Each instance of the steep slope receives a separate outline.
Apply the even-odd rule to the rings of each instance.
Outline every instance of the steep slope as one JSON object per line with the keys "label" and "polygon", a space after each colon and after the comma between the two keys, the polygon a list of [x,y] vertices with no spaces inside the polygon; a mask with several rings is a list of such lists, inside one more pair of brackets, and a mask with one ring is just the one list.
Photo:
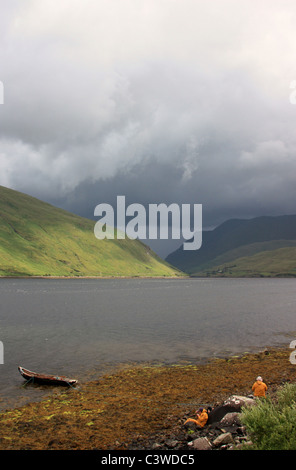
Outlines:
{"label": "steep slope", "polygon": [[287,246],[269,251],[265,249],[253,255],[243,256],[224,263],[215,265],[207,269],[198,272],[192,273],[192,276],[201,277],[283,277],[296,277],[296,240],[293,246]]}
{"label": "steep slope", "polygon": [[234,219],[225,222],[212,231],[207,231],[203,232],[203,241],[201,249],[197,251],[190,251],[184,252],[181,247],[166,258],[169,263],[191,274],[199,272],[203,272],[209,269],[245,256],[251,256],[262,251],[269,251],[283,247],[293,246],[296,239],[296,215],[286,215],[288,216],[269,217],[269,216],[250,219]]}
{"label": "steep slope", "polygon": [[0,276],[146,276],[181,276],[180,272],[161,259],[148,247],[137,240],[97,240],[94,235],[94,226],[95,222],[75,215],[22,193],[0,186]]}

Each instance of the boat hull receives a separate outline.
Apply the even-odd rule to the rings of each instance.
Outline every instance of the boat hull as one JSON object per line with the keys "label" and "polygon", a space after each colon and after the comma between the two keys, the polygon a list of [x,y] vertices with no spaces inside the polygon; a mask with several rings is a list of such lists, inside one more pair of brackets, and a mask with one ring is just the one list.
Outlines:
{"label": "boat hull", "polygon": [[20,366],[19,365],[18,369],[20,373],[26,381],[28,381],[41,384],[50,385],[75,386],[77,382],[77,380],[73,379],[63,376],[58,376],[42,374],[37,373],[24,368]]}

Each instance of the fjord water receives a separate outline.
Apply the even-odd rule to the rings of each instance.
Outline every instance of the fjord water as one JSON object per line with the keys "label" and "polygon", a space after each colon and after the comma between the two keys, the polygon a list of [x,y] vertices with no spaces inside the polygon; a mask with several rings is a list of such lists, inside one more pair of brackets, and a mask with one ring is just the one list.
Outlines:
{"label": "fjord water", "polygon": [[21,396],[35,398],[41,391],[35,387],[23,387],[24,382],[17,369],[18,365],[40,372],[67,375],[82,381],[92,378],[114,366],[121,364],[143,362],[178,363],[182,361],[201,361],[210,357],[222,357],[243,352],[263,349],[267,346],[289,345],[291,340],[296,338],[296,279],[220,279],[4,279],[0,280],[0,339],[4,346],[4,364],[0,364],[0,396],[4,405],[9,398]]}

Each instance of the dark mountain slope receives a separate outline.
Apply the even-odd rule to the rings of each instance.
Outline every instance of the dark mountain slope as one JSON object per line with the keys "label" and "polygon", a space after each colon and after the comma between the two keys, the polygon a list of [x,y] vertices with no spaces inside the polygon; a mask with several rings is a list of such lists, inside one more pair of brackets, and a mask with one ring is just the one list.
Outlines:
{"label": "dark mountain slope", "polygon": [[[186,272],[191,273],[197,272],[218,264],[216,258],[221,256],[226,253],[236,250],[234,259],[241,256],[237,248],[244,247],[244,253],[247,246],[258,243],[271,242],[276,240],[287,241],[281,246],[289,246],[289,241],[296,241],[296,215],[273,216],[264,216],[251,219],[232,219],[225,222],[213,230],[203,232],[203,242],[200,250],[194,251],[183,251],[182,247],[169,255],[166,259],[169,263]],[[228,257],[229,262],[231,258]]]}

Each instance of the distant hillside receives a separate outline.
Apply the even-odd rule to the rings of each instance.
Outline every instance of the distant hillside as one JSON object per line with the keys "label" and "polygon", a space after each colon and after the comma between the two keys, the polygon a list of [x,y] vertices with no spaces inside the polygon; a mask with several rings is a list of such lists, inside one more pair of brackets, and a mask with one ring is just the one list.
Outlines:
{"label": "distant hillside", "polygon": [[148,247],[137,240],[97,240],[94,235],[94,226],[95,222],[75,215],[22,193],[0,186],[0,276],[103,276],[143,276],[147,277],[162,276],[179,276],[183,274],[177,269],[173,268],[161,259]]}
{"label": "distant hillside", "polygon": [[213,266],[211,268],[192,273],[193,276],[204,277],[288,277],[296,277],[296,241],[293,247],[284,247],[268,251],[264,250],[253,255],[237,258],[225,263]]}
{"label": "distant hillside", "polygon": [[[228,264],[236,265],[238,269],[232,269],[231,276],[248,275],[243,273],[248,271],[246,260],[253,262],[260,259],[260,269],[253,264],[252,271],[249,275],[269,275],[283,275],[284,271],[288,275],[294,275],[293,262],[296,266],[295,250],[292,249],[296,246],[296,215],[273,217],[259,217],[251,219],[234,219],[225,222],[212,231],[203,231],[203,243],[201,249],[196,251],[183,251],[181,247],[166,258],[169,263],[192,275],[230,275]],[[282,258],[281,266],[279,265],[280,259],[275,251],[290,247],[290,260],[287,266]],[[273,253],[277,260],[277,270],[272,261]],[[241,258],[245,259],[243,267]],[[287,250],[281,253],[287,254]],[[252,257],[253,260],[247,259]]]}

